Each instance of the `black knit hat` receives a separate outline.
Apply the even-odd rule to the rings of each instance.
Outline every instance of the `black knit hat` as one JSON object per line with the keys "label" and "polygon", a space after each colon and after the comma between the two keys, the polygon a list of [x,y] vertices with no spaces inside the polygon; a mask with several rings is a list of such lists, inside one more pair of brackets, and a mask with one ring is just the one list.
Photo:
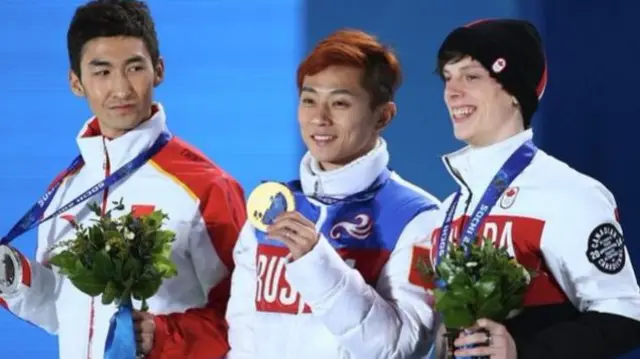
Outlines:
{"label": "black knit hat", "polygon": [[533,115],[537,109],[539,100],[542,96],[547,82],[547,70],[544,52],[539,34],[534,25],[527,21],[512,19],[496,19],[494,20],[481,20],[456,29],[449,34],[442,44],[438,53],[438,63],[442,66],[456,55],[468,55],[483,65],[488,71],[503,87],[507,91],[517,99],[521,107],[525,127],[529,127]]}

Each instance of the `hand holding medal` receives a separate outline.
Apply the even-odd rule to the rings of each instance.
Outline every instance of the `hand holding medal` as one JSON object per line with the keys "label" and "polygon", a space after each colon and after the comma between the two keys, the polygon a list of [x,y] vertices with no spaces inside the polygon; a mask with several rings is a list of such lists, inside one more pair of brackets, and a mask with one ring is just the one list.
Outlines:
{"label": "hand holding medal", "polygon": [[284,243],[290,251],[290,255],[294,261],[310,251],[319,240],[319,235],[316,231],[315,224],[296,211],[295,204],[295,198],[290,189],[281,183],[273,182],[265,182],[254,189],[247,202],[248,217],[251,224],[257,229],[267,234],[269,238],[275,239]]}

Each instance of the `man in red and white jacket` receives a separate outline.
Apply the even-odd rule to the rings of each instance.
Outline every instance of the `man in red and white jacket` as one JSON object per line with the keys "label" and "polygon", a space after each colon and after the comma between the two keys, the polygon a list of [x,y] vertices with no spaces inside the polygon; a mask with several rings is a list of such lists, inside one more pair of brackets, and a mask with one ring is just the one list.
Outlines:
{"label": "man in red and white jacket", "polygon": [[[173,136],[165,146],[132,174],[84,202],[41,224],[38,229],[38,246],[35,260],[29,259],[11,246],[0,246],[0,304],[21,318],[59,336],[60,359],[102,359],[110,319],[117,309],[115,305],[103,305],[99,297],[92,298],[79,291],[68,279],[48,264],[48,249],[58,241],[71,239],[75,232],[70,220],[87,225],[95,216],[86,208],[89,203],[100,203],[104,212],[121,198],[128,209],[142,215],[158,208],[168,214],[166,228],[177,233],[171,257],[178,269],[178,275],[163,282],[157,294],[148,300],[149,313],[133,313],[138,332],[139,352],[152,359],[188,358],[193,359],[223,357],[228,350],[227,329],[224,316],[229,295],[230,275],[233,268],[232,251],[245,218],[244,196],[240,184],[197,150]],[[146,5],[137,1],[115,0],[89,3],[77,9],[67,36],[71,63],[70,84],[75,94],[86,98],[95,116],[81,128],[77,141],[84,164],[78,170],[63,173],[54,183],[62,182],[45,213],[44,218],[68,203],[152,146],[160,136],[168,134],[165,111],[160,104],[152,102],[153,88],[163,81],[164,67],[159,54],[154,26]],[[134,308],[139,308],[141,303],[133,302]]]}

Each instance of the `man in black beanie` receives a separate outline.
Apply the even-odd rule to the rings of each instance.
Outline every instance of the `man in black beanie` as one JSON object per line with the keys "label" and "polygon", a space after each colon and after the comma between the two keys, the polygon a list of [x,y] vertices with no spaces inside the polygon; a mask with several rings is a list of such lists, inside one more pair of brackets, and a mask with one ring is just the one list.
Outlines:
{"label": "man in black beanie", "polygon": [[547,81],[546,63],[540,37],[536,29],[531,23],[519,20],[507,19],[503,20],[481,20],[455,30],[446,38],[438,53],[440,71],[445,63],[455,60],[452,56],[461,55],[468,56],[479,62],[504,89],[515,97],[520,105],[525,129],[530,126],[532,116],[537,109],[539,99],[542,97]]}
{"label": "man in black beanie", "polygon": [[[530,125],[547,83],[546,61],[539,34],[530,22],[512,19],[478,21],[456,29],[447,36],[438,53],[438,72],[445,82],[444,98],[452,120],[455,136],[469,145],[445,157],[443,162],[461,189],[444,201],[441,213],[442,226],[433,232],[431,243],[433,264],[448,253],[441,244],[453,237],[462,241],[484,236],[505,247],[524,266],[536,272],[529,284],[521,312],[500,324],[485,318],[476,321],[471,334],[463,334],[454,342],[456,357],[489,357],[493,359],[521,359],[614,358],[640,345],[640,292],[618,219],[615,199],[608,189],[596,180],[576,171],[535,146]],[[462,349],[466,344],[478,347]]]}

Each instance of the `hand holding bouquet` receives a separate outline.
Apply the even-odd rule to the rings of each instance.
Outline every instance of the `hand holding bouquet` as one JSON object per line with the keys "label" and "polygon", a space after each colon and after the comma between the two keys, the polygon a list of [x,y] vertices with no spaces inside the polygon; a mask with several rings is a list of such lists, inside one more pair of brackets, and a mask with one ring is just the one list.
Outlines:
{"label": "hand holding bouquet", "polygon": [[112,216],[114,211],[123,211],[125,207],[122,201],[114,202],[115,207],[102,215],[99,205],[94,203],[88,206],[98,217],[91,226],[86,227],[71,221],[76,231],[76,238],[58,243],[49,251],[56,252],[50,259],[50,263],[58,267],[61,274],[65,275],[79,290],[93,297],[101,296],[103,305],[117,303],[119,310],[112,320],[107,341],[107,352],[112,347],[123,347],[121,358],[135,358],[135,342],[131,317],[132,299],[141,301],[141,311],[148,310],[147,300],[157,292],[163,280],[177,275],[177,269],[170,256],[175,234],[171,231],[162,229],[164,220],[168,218],[162,211],[156,211],[139,217],[130,212],[117,217]]}
{"label": "hand holding bouquet", "polygon": [[441,314],[446,331],[445,335],[448,340],[448,358],[453,358],[453,342],[463,330],[471,328],[478,319],[485,318],[498,322],[502,322],[514,312],[522,308],[524,296],[531,278],[531,273],[510,256],[505,248],[496,248],[490,240],[486,239],[478,244],[471,244],[469,248],[451,243],[449,247],[448,255],[442,259],[435,269],[424,260],[420,262],[419,269],[423,275],[437,284],[434,290],[435,304],[435,310]]}

